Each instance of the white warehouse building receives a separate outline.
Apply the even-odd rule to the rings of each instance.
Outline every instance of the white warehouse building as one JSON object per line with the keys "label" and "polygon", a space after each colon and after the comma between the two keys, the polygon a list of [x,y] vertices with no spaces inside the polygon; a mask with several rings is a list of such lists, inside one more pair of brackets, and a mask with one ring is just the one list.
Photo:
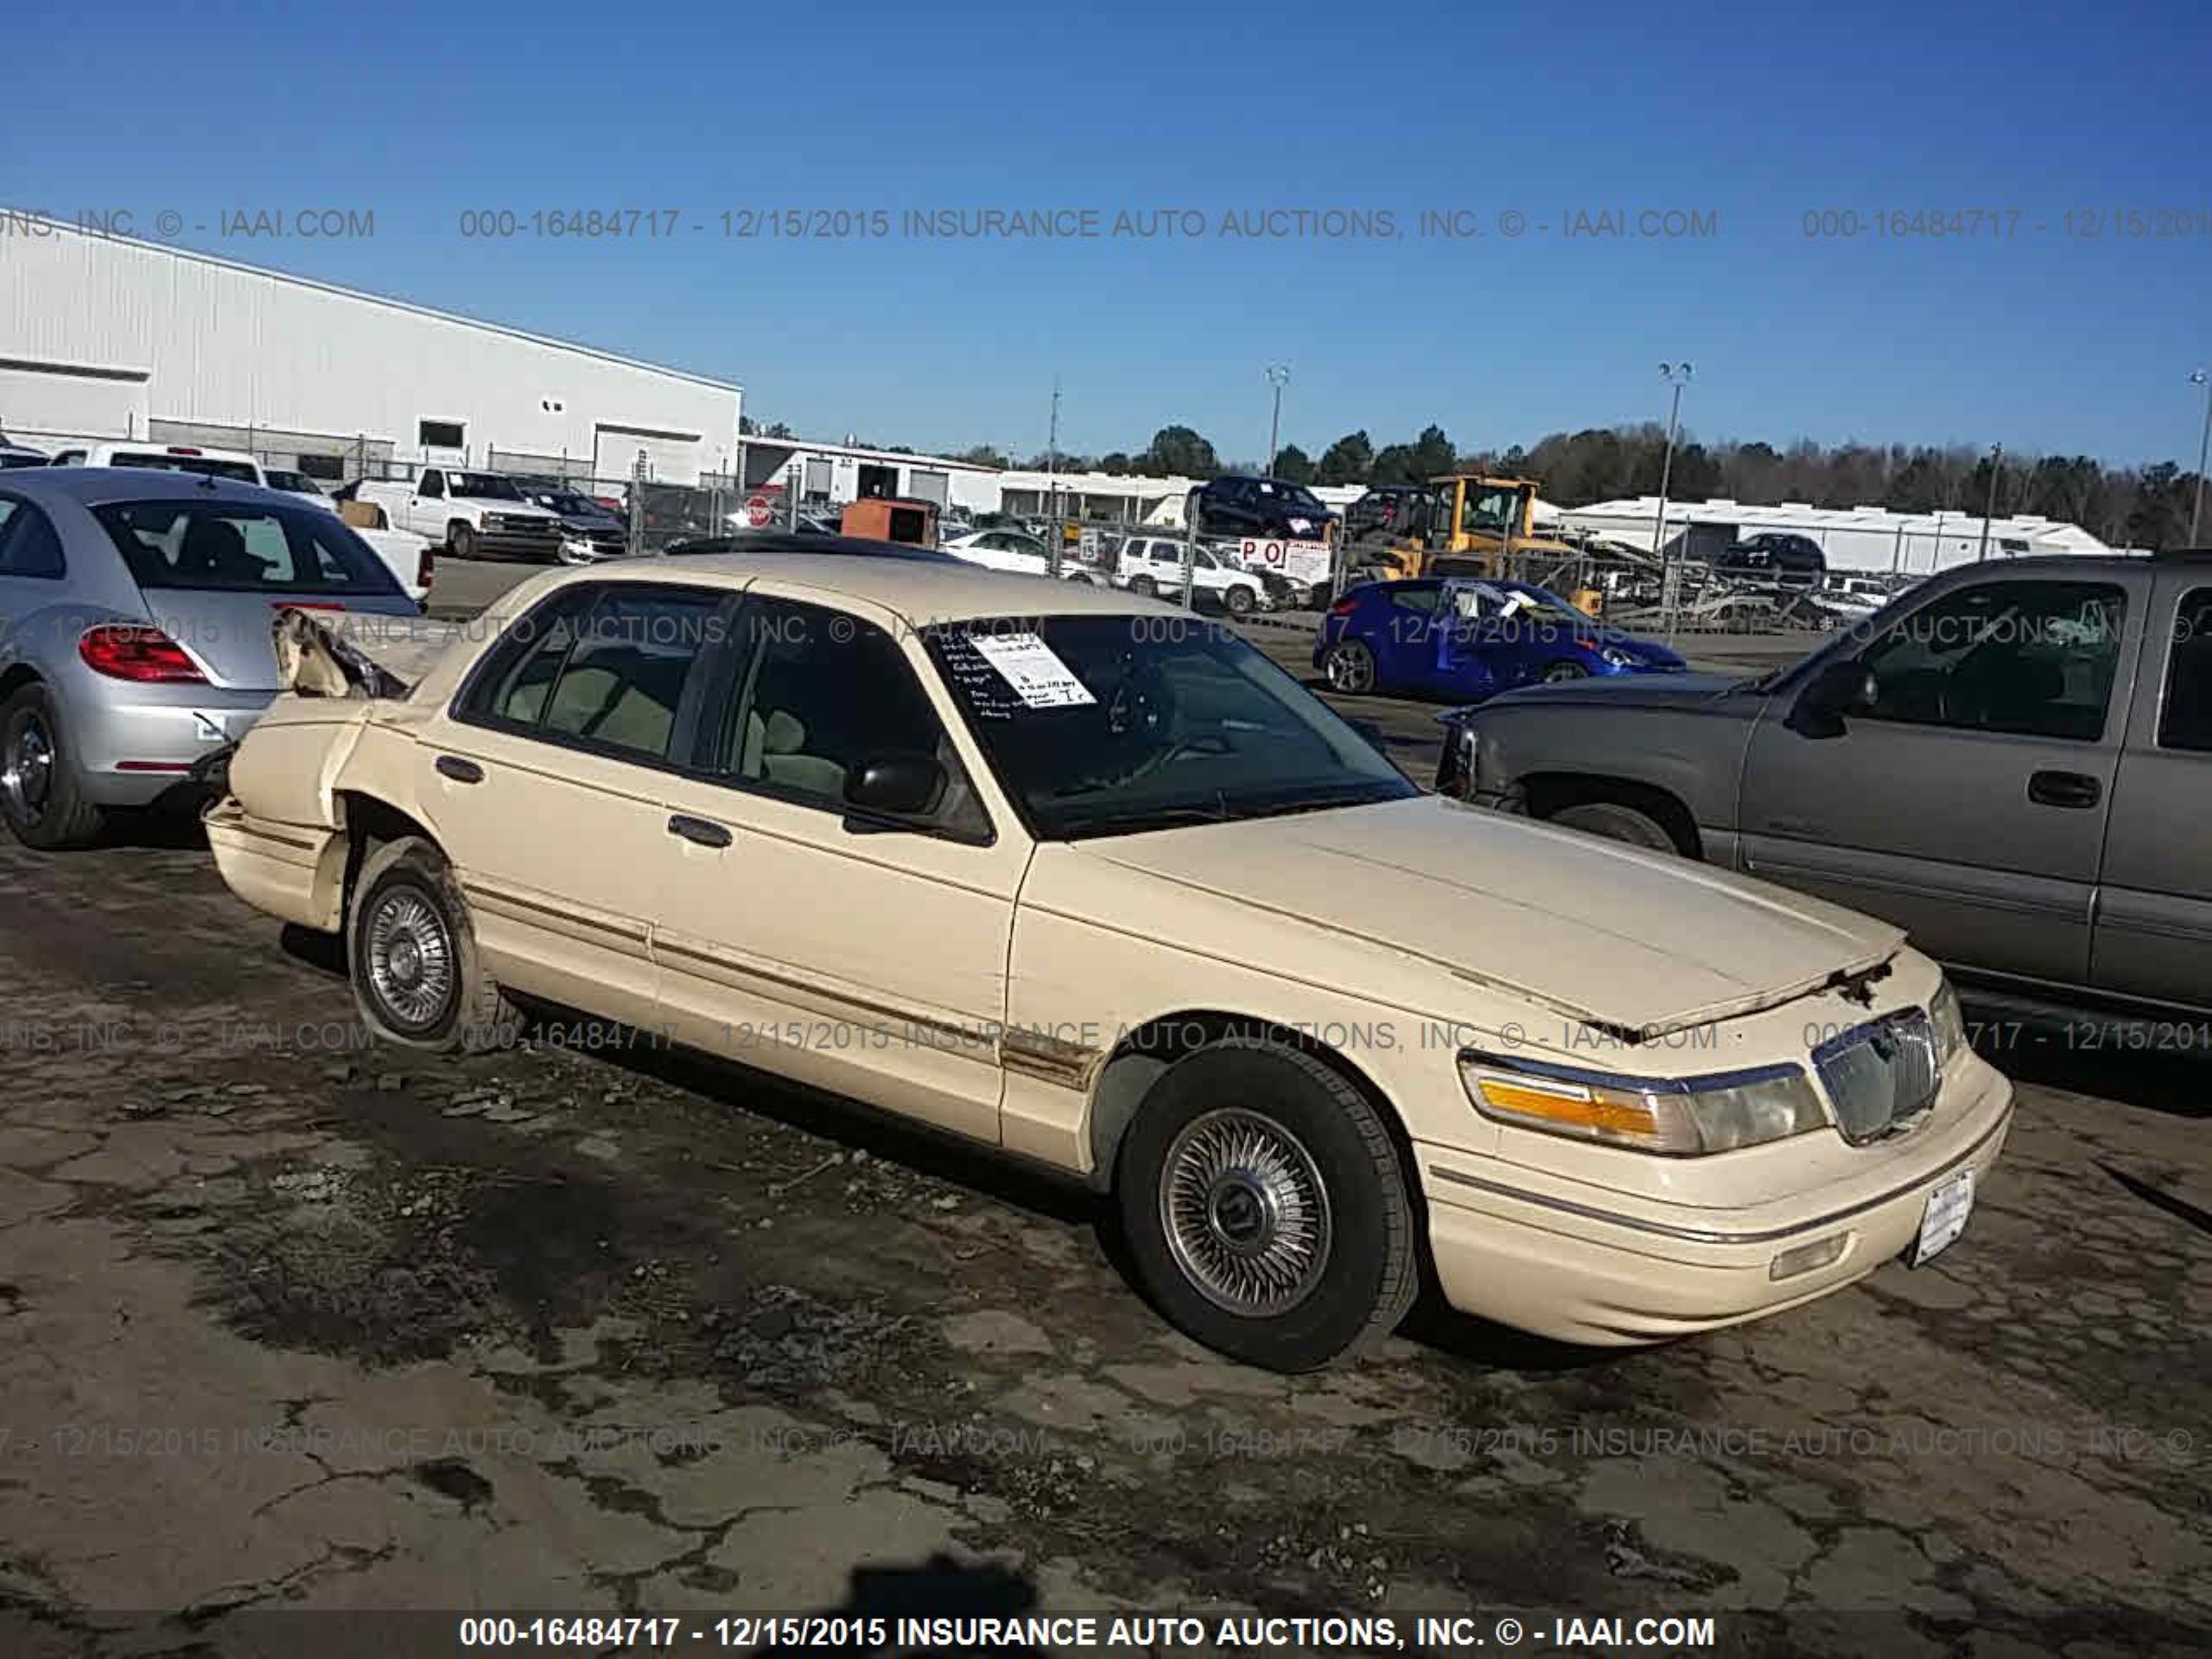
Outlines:
{"label": "white warehouse building", "polygon": [[7,212],[0,229],[0,430],[48,452],[69,440],[133,439],[252,450],[267,461],[330,480],[423,461],[613,479],[633,476],[641,461],[652,479],[685,485],[729,474],[735,461],[742,397],[741,387],[429,308],[21,213]]}

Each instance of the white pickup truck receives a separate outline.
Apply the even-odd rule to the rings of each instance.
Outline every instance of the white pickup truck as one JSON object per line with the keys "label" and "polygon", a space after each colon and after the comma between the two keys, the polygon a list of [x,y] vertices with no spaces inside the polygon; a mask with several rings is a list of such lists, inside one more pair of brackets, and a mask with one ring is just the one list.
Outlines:
{"label": "white pickup truck", "polygon": [[[236,480],[275,489],[334,512],[337,504],[318,492],[275,481],[254,455],[243,452],[193,445],[124,441],[99,442],[63,449],[49,463],[58,467],[123,467],[181,472]],[[378,556],[412,600],[426,602],[434,571],[429,539],[402,528],[350,526]],[[296,474],[285,474],[283,478],[307,482]]]}
{"label": "white pickup truck", "polygon": [[350,491],[354,499],[379,506],[391,524],[428,537],[457,557],[518,557],[550,563],[563,559],[566,538],[560,515],[528,500],[516,481],[500,474],[426,465],[411,481],[363,480]]}

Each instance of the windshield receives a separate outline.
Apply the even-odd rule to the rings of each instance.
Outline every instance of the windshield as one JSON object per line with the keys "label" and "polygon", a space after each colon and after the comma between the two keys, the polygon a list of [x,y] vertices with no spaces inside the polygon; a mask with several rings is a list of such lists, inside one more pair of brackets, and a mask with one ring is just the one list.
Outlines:
{"label": "windshield", "polygon": [[111,454],[111,464],[117,467],[174,471],[254,483],[261,481],[251,462],[223,460],[211,457],[179,455],[156,452],[135,452],[116,451]]}
{"label": "windshield", "polygon": [[1181,617],[1091,615],[971,622],[931,631],[928,647],[1001,781],[1040,838],[1063,840],[1403,798],[1419,791],[1352,728],[1267,658],[1225,628]]}
{"label": "windshield", "polygon": [[274,470],[264,473],[265,480],[269,487],[289,493],[313,495],[321,495],[321,488],[306,475],[296,472]]}
{"label": "windshield", "polygon": [[401,590],[378,556],[331,512],[309,507],[272,507],[232,502],[159,500],[104,505],[92,510],[120,552],[141,590],[165,589],[372,597],[397,597]]}
{"label": "windshield", "polygon": [[523,498],[512,480],[502,475],[457,472],[449,474],[451,493],[460,496],[520,501]]}

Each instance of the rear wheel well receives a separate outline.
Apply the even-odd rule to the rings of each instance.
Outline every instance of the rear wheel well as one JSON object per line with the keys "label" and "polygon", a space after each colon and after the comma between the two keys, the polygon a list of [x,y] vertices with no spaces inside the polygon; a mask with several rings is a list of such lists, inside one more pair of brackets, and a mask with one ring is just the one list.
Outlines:
{"label": "rear wheel well", "polygon": [[1309,1055],[1340,1076],[1370,1102],[1391,1136],[1417,1218],[1424,1213],[1412,1143],[1395,1108],[1376,1084],[1339,1050],[1291,1027],[1217,1010],[1188,1010],[1160,1016],[1128,1032],[1109,1059],[1094,1090],[1090,1126],[1092,1185],[1101,1192],[1111,1189],[1121,1147],[1154,1083],[1175,1060],[1206,1045],[1235,1037],[1266,1041]]}
{"label": "rear wheel well", "polygon": [[1694,818],[1682,801],[1666,789],[1630,779],[1582,773],[1534,773],[1517,780],[1530,817],[1544,820],[1573,805],[1606,802],[1632,808],[1654,819],[1665,829],[1684,857],[1702,859],[1701,838]]}
{"label": "rear wheel well", "polygon": [[41,677],[28,665],[18,664],[0,674],[0,702],[10,696],[26,685],[41,683]]}
{"label": "rear wheel well", "polygon": [[378,846],[409,836],[420,837],[435,847],[437,843],[431,832],[411,816],[375,797],[349,790],[337,793],[341,823],[347,840],[345,875],[340,909],[341,918],[349,913],[357,878],[366,859]]}

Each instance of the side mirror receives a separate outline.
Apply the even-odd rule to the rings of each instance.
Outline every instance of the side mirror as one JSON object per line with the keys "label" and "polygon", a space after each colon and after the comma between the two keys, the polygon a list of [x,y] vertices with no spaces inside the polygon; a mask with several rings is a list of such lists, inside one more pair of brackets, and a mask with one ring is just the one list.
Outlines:
{"label": "side mirror", "polygon": [[1876,702],[1878,689],[1873,673],[1855,660],[1846,658],[1825,664],[1801,690],[1786,722],[1791,729],[1808,738],[1822,739],[1841,735],[1846,730],[1846,716],[1869,710]]}
{"label": "side mirror", "polygon": [[847,769],[842,793],[848,807],[860,813],[899,817],[924,816],[936,807],[946,784],[944,770],[934,756],[918,753],[892,753],[857,761]]}

